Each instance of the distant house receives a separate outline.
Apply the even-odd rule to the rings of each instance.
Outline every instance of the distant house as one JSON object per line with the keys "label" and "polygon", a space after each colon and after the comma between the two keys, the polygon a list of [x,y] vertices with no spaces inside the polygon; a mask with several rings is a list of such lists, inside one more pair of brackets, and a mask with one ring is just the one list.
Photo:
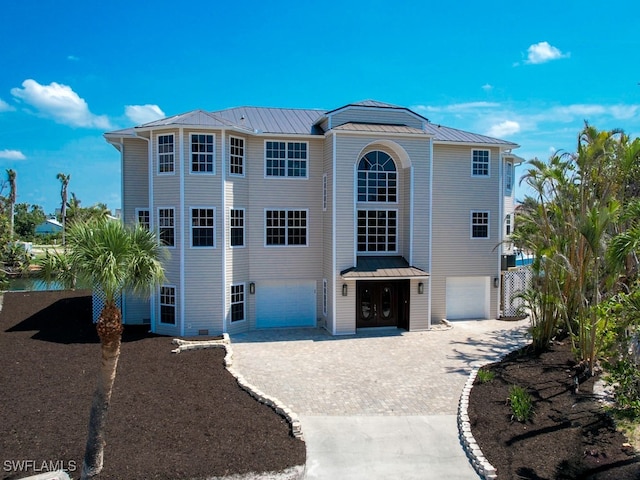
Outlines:
{"label": "distant house", "polygon": [[55,234],[60,233],[63,229],[63,225],[54,218],[49,218],[40,224],[36,226],[35,231],[36,235],[42,235]]}
{"label": "distant house", "polygon": [[125,224],[138,222],[156,231],[171,255],[165,263],[166,281],[148,300],[124,297],[125,323],[149,323],[153,332],[169,335],[207,335],[274,327],[320,326],[335,335],[351,334],[364,327],[396,327],[408,330],[424,330],[443,319],[488,319],[500,316],[501,255],[513,253],[507,241],[513,226],[514,192],[514,166],[523,160],[513,153],[518,144],[437,124],[407,108],[369,100],[330,110],[241,107],[212,112],[198,110],[106,134],[104,138],[122,153],[122,216]]}

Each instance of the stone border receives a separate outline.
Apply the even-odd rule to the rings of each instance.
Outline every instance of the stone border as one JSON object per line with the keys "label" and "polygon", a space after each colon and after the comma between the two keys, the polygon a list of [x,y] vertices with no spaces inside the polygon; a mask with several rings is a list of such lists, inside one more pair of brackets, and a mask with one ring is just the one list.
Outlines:
{"label": "stone border", "polygon": [[464,387],[459,401],[457,422],[459,433],[459,438],[466,454],[474,469],[480,477],[486,480],[493,480],[497,478],[497,474],[496,470],[484,456],[471,431],[470,420],[468,414],[469,396],[480,367],[474,367],[467,380]]}
{"label": "stone border", "polygon": [[286,419],[289,424],[294,437],[304,441],[301,423],[298,416],[290,409],[277,399],[266,394],[258,389],[247,381],[233,366],[233,353],[230,338],[228,334],[224,333],[222,339],[216,340],[192,340],[174,339],[172,343],[179,346],[171,352],[175,353],[179,353],[183,351],[210,348],[225,348],[226,352],[224,359],[226,369],[234,376],[242,389],[246,391],[253,397],[260,402],[270,407],[277,413]]}

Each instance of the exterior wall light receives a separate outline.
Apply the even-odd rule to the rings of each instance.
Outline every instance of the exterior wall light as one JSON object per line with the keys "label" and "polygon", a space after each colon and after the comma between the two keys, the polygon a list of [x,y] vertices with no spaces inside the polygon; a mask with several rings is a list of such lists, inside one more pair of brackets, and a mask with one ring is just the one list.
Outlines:
{"label": "exterior wall light", "polygon": [[251,294],[255,294],[255,284],[254,282],[250,282],[249,285],[249,293]]}
{"label": "exterior wall light", "polygon": [[424,294],[424,283],[420,282],[419,284],[418,282],[418,294]]}
{"label": "exterior wall light", "polygon": [[348,296],[348,286],[346,283],[342,285],[342,296]]}

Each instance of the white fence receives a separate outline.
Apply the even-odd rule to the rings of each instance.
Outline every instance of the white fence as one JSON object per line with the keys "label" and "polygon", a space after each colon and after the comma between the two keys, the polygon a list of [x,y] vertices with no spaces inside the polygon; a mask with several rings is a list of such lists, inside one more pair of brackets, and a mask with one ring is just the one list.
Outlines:
{"label": "white fence", "polygon": [[532,274],[530,267],[522,267],[520,268],[502,272],[502,309],[504,317],[516,317],[524,314],[524,300],[517,296],[531,286]]}

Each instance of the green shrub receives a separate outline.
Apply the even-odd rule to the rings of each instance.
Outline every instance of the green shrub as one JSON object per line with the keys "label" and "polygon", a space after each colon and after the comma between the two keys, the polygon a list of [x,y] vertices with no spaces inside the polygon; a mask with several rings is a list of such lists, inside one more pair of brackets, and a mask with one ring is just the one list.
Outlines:
{"label": "green shrub", "polygon": [[640,416],[640,368],[634,364],[632,360],[628,359],[623,359],[615,362],[606,364],[606,369],[608,373],[604,378],[605,382],[613,386],[614,390],[614,398],[618,407],[622,410],[628,412],[634,416]]}
{"label": "green shrub", "polygon": [[495,374],[493,371],[485,369],[479,369],[477,373],[477,377],[476,377],[480,383],[487,383],[494,379],[495,378]]}
{"label": "green shrub", "polygon": [[531,419],[534,413],[533,404],[533,400],[530,394],[523,388],[514,384],[510,389],[509,394],[509,402],[512,413],[512,418],[523,423]]}

